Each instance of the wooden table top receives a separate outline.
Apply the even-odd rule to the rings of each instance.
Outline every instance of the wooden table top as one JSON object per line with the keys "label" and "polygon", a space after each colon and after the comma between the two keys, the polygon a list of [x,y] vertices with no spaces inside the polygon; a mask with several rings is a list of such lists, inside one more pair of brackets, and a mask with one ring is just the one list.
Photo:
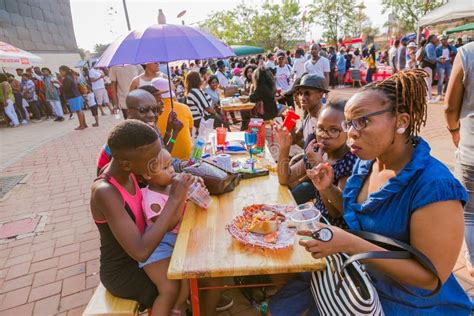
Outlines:
{"label": "wooden table top", "polygon": [[255,107],[255,103],[247,102],[245,103],[240,102],[236,103],[232,103],[227,105],[221,105],[221,110],[226,111],[234,111],[251,110]]}
{"label": "wooden table top", "polygon": [[[173,279],[213,277],[222,277],[267,274],[294,273],[299,272],[313,271],[325,268],[325,260],[316,260],[298,244],[299,237],[295,236],[295,242],[293,246],[282,250],[275,250],[263,249],[244,245],[233,239],[226,229],[226,225],[230,223],[233,218],[240,213],[243,207],[251,204],[262,203],[272,204],[295,205],[294,199],[287,187],[279,184],[277,174],[271,172],[270,175],[244,180],[231,192],[217,196],[213,196],[213,202],[208,210],[201,209],[192,203],[188,204],[180,229],[168,270],[168,278]],[[267,150],[266,158],[271,157]]]}

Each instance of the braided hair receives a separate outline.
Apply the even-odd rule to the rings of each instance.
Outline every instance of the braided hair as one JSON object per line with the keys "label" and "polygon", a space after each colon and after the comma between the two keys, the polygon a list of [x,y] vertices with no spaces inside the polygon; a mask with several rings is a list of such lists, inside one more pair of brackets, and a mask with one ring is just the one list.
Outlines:
{"label": "braided hair", "polygon": [[382,93],[387,99],[396,114],[401,113],[407,113],[410,117],[408,132],[414,145],[417,143],[417,137],[421,127],[426,124],[427,114],[427,101],[426,97],[427,85],[424,79],[428,75],[423,69],[411,69],[397,72],[385,80],[378,82],[373,82],[362,88],[362,91],[376,91]]}

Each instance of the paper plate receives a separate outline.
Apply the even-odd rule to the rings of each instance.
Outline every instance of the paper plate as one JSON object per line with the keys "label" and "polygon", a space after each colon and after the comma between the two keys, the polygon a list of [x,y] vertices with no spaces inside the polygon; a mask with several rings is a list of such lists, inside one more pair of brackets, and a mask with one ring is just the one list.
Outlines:
{"label": "paper plate", "polygon": [[286,223],[286,219],[289,218],[289,214],[294,210],[294,206],[261,204],[259,205],[250,205],[251,210],[248,214],[263,210],[273,211],[281,214],[285,216],[285,220],[280,223],[278,230],[278,237],[276,243],[269,243],[264,241],[265,235],[250,232],[246,229],[237,224],[246,219],[244,210],[240,215],[236,216],[226,228],[233,238],[246,245],[270,249],[280,249],[287,248],[293,245],[296,229],[287,227]]}

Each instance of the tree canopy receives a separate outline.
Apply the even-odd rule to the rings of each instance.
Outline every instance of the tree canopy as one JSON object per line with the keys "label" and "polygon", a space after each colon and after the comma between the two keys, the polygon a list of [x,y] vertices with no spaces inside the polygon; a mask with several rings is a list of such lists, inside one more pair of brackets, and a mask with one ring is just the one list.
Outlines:
{"label": "tree canopy", "polygon": [[400,34],[411,32],[416,32],[416,25],[419,18],[425,15],[430,11],[446,3],[446,0],[382,0],[383,9],[382,13],[385,13],[389,11],[393,14],[395,19],[393,27],[394,27],[398,30]]}
{"label": "tree canopy", "polygon": [[206,30],[229,45],[250,45],[262,47],[269,49],[276,47],[286,47],[290,42],[304,38],[303,23],[308,21],[308,18],[302,18],[300,10],[300,6],[297,0],[285,0],[280,3],[276,4],[266,1],[258,8],[251,7],[243,4],[238,5],[235,9],[226,11],[216,11],[211,13],[204,21],[199,24],[199,27]]}

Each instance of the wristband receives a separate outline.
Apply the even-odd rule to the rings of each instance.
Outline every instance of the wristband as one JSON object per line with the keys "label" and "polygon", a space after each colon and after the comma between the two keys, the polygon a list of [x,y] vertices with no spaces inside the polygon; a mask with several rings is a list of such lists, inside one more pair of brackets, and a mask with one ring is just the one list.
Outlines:
{"label": "wristband", "polygon": [[172,143],[175,144],[176,142],[177,141],[173,138],[169,138],[168,143]]}
{"label": "wristband", "polygon": [[450,129],[448,125],[447,127],[448,131],[452,133],[454,132],[458,132],[460,129],[460,124],[457,125],[459,126],[453,129]]}

